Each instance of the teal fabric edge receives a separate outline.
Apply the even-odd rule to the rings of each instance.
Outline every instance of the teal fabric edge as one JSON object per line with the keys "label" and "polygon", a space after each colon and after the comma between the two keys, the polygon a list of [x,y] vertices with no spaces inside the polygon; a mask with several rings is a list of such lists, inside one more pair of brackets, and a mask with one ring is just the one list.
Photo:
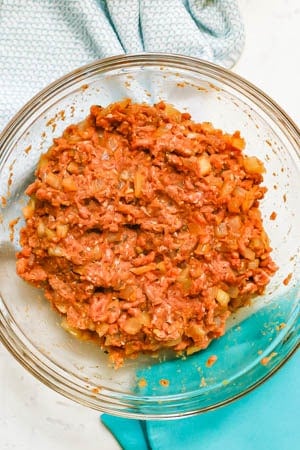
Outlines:
{"label": "teal fabric edge", "polygon": [[133,419],[125,419],[105,414],[100,416],[102,422],[114,435],[124,450],[182,450],[197,450],[204,446],[206,450],[222,450],[226,448],[233,450],[285,450],[296,448],[300,441],[299,412],[300,404],[300,384],[299,380],[300,352],[298,351],[272,378],[258,388],[232,404],[207,413],[188,418],[169,421],[140,421]]}
{"label": "teal fabric edge", "polygon": [[145,422],[137,420],[131,419],[127,419],[116,417],[106,414],[102,414],[100,417],[101,421],[106,427],[115,437],[118,442],[123,449],[128,450],[150,450],[151,448],[148,442],[146,427]]}

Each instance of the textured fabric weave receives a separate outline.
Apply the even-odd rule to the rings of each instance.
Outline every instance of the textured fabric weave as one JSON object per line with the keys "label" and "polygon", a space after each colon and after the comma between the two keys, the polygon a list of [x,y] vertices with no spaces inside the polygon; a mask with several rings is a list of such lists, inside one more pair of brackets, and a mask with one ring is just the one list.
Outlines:
{"label": "textured fabric weave", "polygon": [[100,58],[126,53],[134,53],[146,51],[178,53],[198,57],[228,67],[232,66],[241,53],[244,42],[244,30],[236,0],[53,0],[0,0],[0,130],[18,109],[35,94],[52,81],[82,65]]}

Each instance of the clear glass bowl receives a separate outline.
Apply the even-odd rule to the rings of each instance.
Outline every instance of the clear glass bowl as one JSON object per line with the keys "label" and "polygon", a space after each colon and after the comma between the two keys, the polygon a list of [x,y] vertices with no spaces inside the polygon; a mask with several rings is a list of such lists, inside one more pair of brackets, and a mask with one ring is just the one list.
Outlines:
{"label": "clear glass bowl", "polygon": [[[235,74],[209,63],[192,58],[159,54],[143,54],[110,58],[94,62],[69,74],[50,85],[29,102],[9,123],[0,137],[0,273],[0,332],[3,343],[22,365],[49,387],[78,402],[101,411],[123,416],[139,418],[168,418],[195,414],[223,405],[250,391],[272,375],[292,354],[299,343],[300,216],[298,199],[300,191],[299,132],[289,117],[265,94]],[[105,105],[128,96],[135,101],[152,103],[162,99],[182,110],[188,110],[197,121],[210,121],[217,127],[230,132],[240,130],[247,142],[246,153],[262,158],[266,168],[264,183],[269,189],[261,205],[265,226],[270,237],[275,261],[280,267],[264,294],[229,320],[227,335],[212,343],[208,349],[187,358],[161,362],[148,356],[127,362],[123,368],[116,370],[109,366],[107,356],[95,344],[79,341],[60,327],[60,317],[52,310],[40,291],[27,285],[15,273],[15,254],[19,247],[18,234],[23,223],[21,210],[26,201],[24,190],[33,178],[34,169],[41,154],[47,150],[54,136],[59,136],[68,124],[81,121],[88,113],[91,104]],[[219,357],[213,367],[207,367],[206,361],[212,355]],[[270,221],[270,215],[274,210],[277,215],[276,220]],[[290,275],[289,284],[282,283]]]}

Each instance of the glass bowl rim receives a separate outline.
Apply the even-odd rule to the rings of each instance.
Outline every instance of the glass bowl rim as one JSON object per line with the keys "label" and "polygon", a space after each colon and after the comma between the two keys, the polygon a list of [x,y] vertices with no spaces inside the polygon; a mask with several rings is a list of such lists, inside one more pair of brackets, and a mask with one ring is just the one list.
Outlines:
{"label": "glass bowl rim", "polygon": [[[126,55],[114,56],[93,61],[68,73],[54,81],[39,92],[26,103],[11,119],[0,134],[0,151],[22,126],[33,111],[38,110],[44,102],[50,100],[52,96],[62,92],[66,86],[71,86],[81,80],[84,84],[86,74],[103,73],[116,69],[140,66],[160,66],[165,65],[170,68],[197,72],[220,80],[228,86],[250,99],[273,120],[275,121],[288,140],[294,144],[298,158],[300,158],[300,151],[297,145],[299,138],[299,128],[289,116],[273,99],[247,80],[229,70],[215,64],[194,57],[165,53],[140,53]],[[96,396],[91,392],[85,392],[74,391],[71,384],[65,383],[66,379],[47,366],[23,344],[22,340],[14,332],[12,327],[8,327],[12,334],[11,336],[6,327],[12,323],[17,326],[13,319],[7,311],[4,315],[0,307],[0,340],[7,349],[15,358],[18,362],[41,382],[55,391],[81,404],[103,412],[121,416],[142,419],[164,419],[188,416],[212,410],[228,404],[250,392],[267,380],[283,366],[296,351],[300,343],[296,339],[292,348],[276,366],[265,375],[257,380],[250,386],[244,390],[220,402],[191,411],[167,414],[143,414],[121,409],[116,410],[114,405],[125,406],[118,399],[101,392]],[[136,401],[140,404],[145,397],[136,397]],[[134,399],[134,396],[124,395],[124,399]],[[0,305],[4,304],[0,295]],[[178,398],[172,394],[169,398]],[[38,354],[42,354],[36,349]],[[111,403],[112,407],[107,406]]]}

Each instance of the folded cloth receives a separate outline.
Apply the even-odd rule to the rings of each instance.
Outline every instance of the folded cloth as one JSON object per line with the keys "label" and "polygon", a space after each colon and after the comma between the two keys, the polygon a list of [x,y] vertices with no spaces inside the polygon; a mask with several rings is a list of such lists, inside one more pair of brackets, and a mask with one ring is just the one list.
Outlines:
{"label": "folded cloth", "polygon": [[300,394],[299,374],[300,358],[299,351],[285,366],[266,383],[243,398],[227,406],[211,412],[188,418],[174,421],[141,421],[116,417],[105,414],[101,415],[101,421],[114,435],[124,450],[198,450],[202,448],[206,450],[223,450],[227,448],[231,450],[284,450],[298,448],[300,440],[299,416]]}
{"label": "folded cloth", "polygon": [[52,0],[1,0],[0,5],[0,93],[0,130],[17,110],[36,93],[52,81],[70,71],[96,59],[125,53],[150,52],[161,52],[178,53],[194,56],[217,63],[226,67],[231,67],[240,55],[244,42],[244,30],[236,0]]}

